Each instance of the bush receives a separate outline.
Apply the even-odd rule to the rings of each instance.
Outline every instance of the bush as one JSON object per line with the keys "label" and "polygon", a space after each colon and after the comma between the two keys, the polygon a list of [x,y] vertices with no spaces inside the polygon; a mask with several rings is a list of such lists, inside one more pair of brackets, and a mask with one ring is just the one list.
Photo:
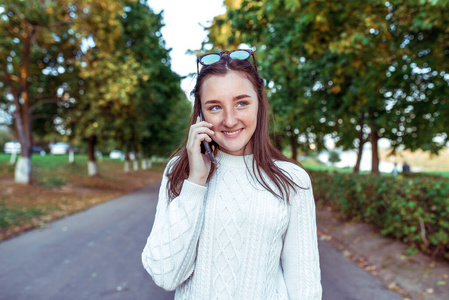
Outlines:
{"label": "bush", "polygon": [[328,205],[339,211],[344,218],[373,224],[380,228],[382,234],[393,237],[409,244],[432,256],[443,258],[449,260],[449,181],[438,176],[418,175],[396,179],[391,177],[335,173],[312,171],[311,173],[314,180],[314,193],[318,204]]}

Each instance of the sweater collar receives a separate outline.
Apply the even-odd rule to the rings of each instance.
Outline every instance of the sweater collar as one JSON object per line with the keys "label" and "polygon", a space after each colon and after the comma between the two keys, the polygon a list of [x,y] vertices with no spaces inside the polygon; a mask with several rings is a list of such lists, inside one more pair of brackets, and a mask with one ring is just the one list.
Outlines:
{"label": "sweater collar", "polygon": [[220,151],[219,150],[215,156],[215,158],[219,164],[219,165],[224,166],[235,168],[246,168],[247,165],[251,167],[253,159],[253,154],[239,156],[228,154],[224,152]]}

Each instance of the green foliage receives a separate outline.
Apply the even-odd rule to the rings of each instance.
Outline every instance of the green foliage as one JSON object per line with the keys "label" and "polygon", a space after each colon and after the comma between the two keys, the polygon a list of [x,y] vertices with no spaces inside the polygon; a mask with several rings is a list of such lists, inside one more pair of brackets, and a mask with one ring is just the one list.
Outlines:
{"label": "green foliage", "polygon": [[188,102],[180,87],[180,77],[171,70],[169,52],[165,47],[161,32],[162,24],[162,15],[154,13],[149,6],[141,1],[114,0],[110,1],[99,1],[92,4],[84,22],[79,23],[80,31],[84,32],[94,43],[82,57],[80,72],[80,94],[72,111],[67,115],[65,125],[72,130],[75,141],[81,141],[95,136],[101,148],[118,149],[128,152],[134,152],[149,156],[172,151],[180,141],[179,127],[187,125],[177,117],[189,111]]}
{"label": "green foliage", "polygon": [[79,52],[80,37],[71,28],[75,19],[79,18],[81,6],[73,5],[72,1],[65,0],[49,1],[22,1],[2,0],[0,4],[2,8],[0,15],[0,30],[2,34],[0,38],[0,104],[3,103],[2,108],[7,111],[14,112],[14,122],[16,135],[22,145],[22,155],[29,157],[34,137],[33,133],[42,136],[56,129],[57,125],[55,121],[59,112],[66,109],[70,106],[70,95],[68,83],[76,71],[74,61]]}
{"label": "green foliage", "polygon": [[345,218],[373,224],[380,228],[382,234],[396,238],[413,246],[410,251],[415,247],[423,252],[449,260],[449,182],[445,179],[437,176],[425,175],[417,175],[400,179],[394,179],[390,177],[321,172],[311,171],[314,181],[314,191],[315,197],[319,203],[332,206]]}
{"label": "green foliage", "polygon": [[144,1],[132,0],[82,0],[26,1],[0,0],[0,30],[4,33],[0,39],[0,107],[6,111],[15,111],[14,124],[26,156],[30,156],[31,144],[38,138],[64,140],[79,145],[88,139],[91,155],[98,140],[100,148],[118,149],[150,155],[171,152],[181,140],[180,133],[186,124],[179,116],[188,113],[190,109],[188,102],[180,87],[180,77],[171,70],[169,54],[161,34],[162,16],[154,13]]}
{"label": "green foliage", "polygon": [[447,74],[449,58],[447,43],[449,39],[448,14],[444,14],[446,5],[439,1],[383,1],[377,0],[361,2],[335,1],[265,0],[226,3],[229,9],[226,15],[217,17],[209,29],[208,42],[215,47],[228,48],[244,43],[257,48],[256,53],[260,74],[268,82],[268,96],[273,109],[277,132],[286,136],[290,132],[298,132],[307,147],[313,143],[319,149],[324,147],[323,138],[327,134],[336,138],[337,144],[345,149],[353,148],[370,140],[375,145],[380,137],[390,139],[394,147],[404,146],[409,149],[420,149],[438,152],[445,143],[436,143],[433,137],[440,135],[447,142],[449,123],[449,87]]}
{"label": "green foliage", "polygon": [[341,161],[340,156],[338,152],[334,150],[329,152],[329,156],[328,160],[333,164],[334,164]]}

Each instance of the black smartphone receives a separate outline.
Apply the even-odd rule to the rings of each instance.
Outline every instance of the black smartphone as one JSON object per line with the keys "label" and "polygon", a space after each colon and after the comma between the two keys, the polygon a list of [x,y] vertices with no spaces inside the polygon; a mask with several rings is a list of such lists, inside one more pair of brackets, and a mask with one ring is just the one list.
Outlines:
{"label": "black smartphone", "polygon": [[[207,151],[208,154],[212,163],[214,162],[214,160],[211,152],[210,147],[208,142],[204,140],[203,142],[205,149],[205,151],[202,151],[203,154]],[[203,121],[204,121],[202,110],[200,108],[200,120]]]}

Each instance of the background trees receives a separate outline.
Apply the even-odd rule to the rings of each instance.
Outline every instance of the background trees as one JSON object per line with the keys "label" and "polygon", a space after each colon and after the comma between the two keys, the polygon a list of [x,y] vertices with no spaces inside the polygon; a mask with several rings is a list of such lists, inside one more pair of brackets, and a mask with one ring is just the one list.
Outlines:
{"label": "background trees", "polygon": [[33,141],[33,124],[36,128],[35,121],[44,119],[51,120],[55,118],[55,114],[49,115],[57,110],[57,105],[65,106],[62,101],[67,100],[64,90],[65,73],[70,73],[75,70],[71,64],[76,53],[75,49],[79,41],[71,27],[72,15],[76,15],[77,11],[76,7],[63,0],[43,3],[39,1],[18,1],[4,0],[0,3],[2,11],[0,15],[0,30],[2,34],[0,41],[0,82],[0,95],[2,102],[13,106],[15,131],[21,144],[21,155],[16,166],[15,178],[17,182],[30,183],[31,162],[30,158]]}
{"label": "background trees", "polygon": [[90,0],[24,1],[0,0],[0,30],[5,33],[0,39],[0,98],[5,110],[14,112],[15,131],[22,146],[22,153],[16,167],[16,182],[30,183],[31,151],[34,133],[44,136],[54,131],[74,144],[86,143],[89,157],[89,174],[94,175],[98,173],[95,160],[95,150],[98,145],[104,148],[108,145],[148,156],[170,150],[180,141],[179,130],[183,123],[178,117],[190,109],[188,102],[180,87],[180,77],[170,70],[169,49],[166,49],[160,30],[163,26],[160,15],[154,13],[147,5],[145,1],[131,0],[94,1]]}
{"label": "background trees", "polygon": [[[319,149],[324,147],[324,136],[333,136],[337,145],[345,149],[358,148],[360,161],[363,144],[369,141],[372,146],[372,173],[378,173],[379,158],[377,148],[378,140],[383,137],[391,140],[394,150],[400,146],[414,150],[419,149],[437,151],[447,142],[447,122],[440,117],[447,114],[447,92],[448,86],[447,65],[449,52],[448,43],[447,17],[441,13],[448,3],[441,1],[375,1],[356,2],[340,1],[261,0],[251,1],[224,2],[229,6],[226,15],[217,17],[209,31],[209,44],[218,47],[235,47],[242,43],[256,47],[260,75],[267,80],[268,92],[277,128],[294,150],[298,141],[307,146],[313,144]],[[354,169],[358,173],[359,160]]]}

